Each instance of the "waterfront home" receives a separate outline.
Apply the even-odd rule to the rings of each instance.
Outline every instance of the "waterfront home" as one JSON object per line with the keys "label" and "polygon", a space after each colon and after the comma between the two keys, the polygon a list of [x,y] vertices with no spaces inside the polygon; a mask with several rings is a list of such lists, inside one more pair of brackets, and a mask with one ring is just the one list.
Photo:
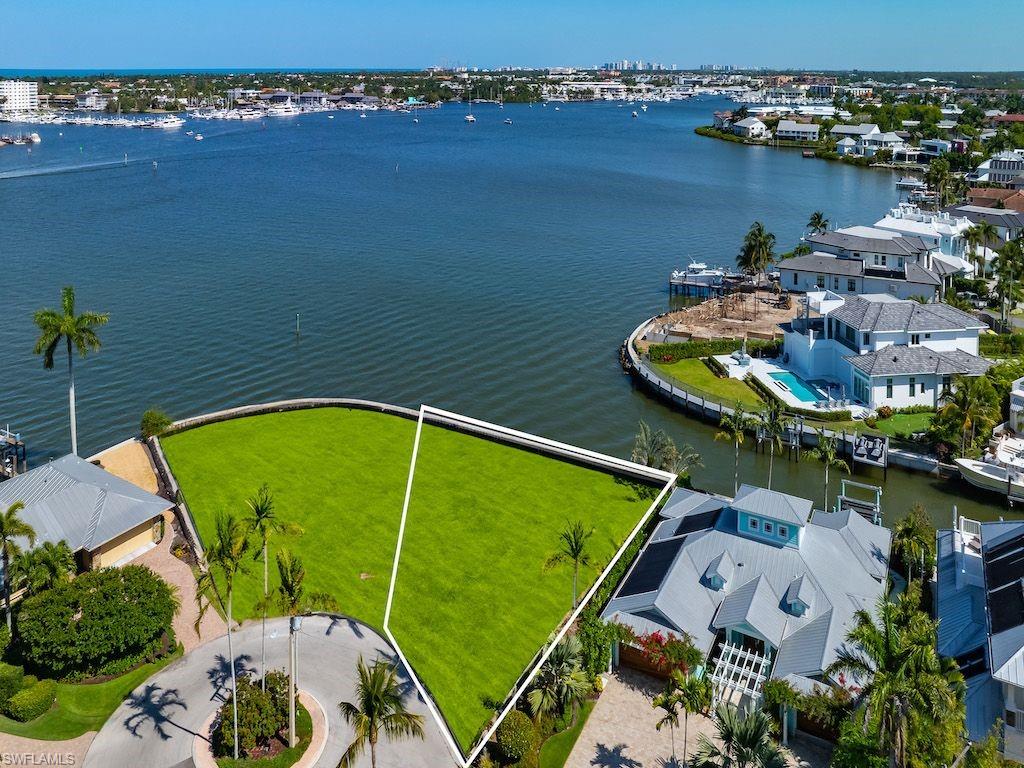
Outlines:
{"label": "waterfront home", "polygon": [[112,97],[112,94],[104,94],[99,92],[95,89],[92,89],[84,93],[76,94],[75,99],[75,107],[80,110],[99,111],[105,110]]}
{"label": "waterfront home", "polygon": [[985,160],[972,172],[967,177],[968,181],[975,183],[984,183],[1012,187],[1016,184],[1020,188],[1024,188],[1024,182],[1018,182],[1024,178],[1024,150],[1005,150]]}
{"label": "waterfront home", "polygon": [[778,139],[805,142],[817,142],[819,138],[819,126],[814,123],[801,123],[791,120],[780,120],[776,127],[775,136]]}
{"label": "waterfront home", "polygon": [[979,523],[960,517],[953,528],[937,531],[937,575],[935,587],[935,608],[938,619],[937,648],[941,655],[955,659],[966,682],[966,725],[969,738],[976,741],[984,739],[997,721],[1002,720],[1001,747],[1005,758],[1024,763],[1024,581],[1024,521]]}
{"label": "waterfront home", "polygon": [[991,223],[995,228],[1000,242],[990,244],[990,247],[999,247],[1001,244],[1024,235],[1024,213],[1010,209],[1002,209],[969,205],[962,205],[944,209],[951,214],[967,218],[973,225],[985,221]]}
{"label": "waterfront home", "polygon": [[[37,543],[66,541],[74,553],[79,570],[121,565],[151,549],[162,536],[164,521],[171,519],[172,502],[145,491],[134,485],[77,456],[70,455],[32,469],[0,484],[0,510],[20,500],[26,506],[18,515],[35,530]],[[24,549],[28,542],[20,541]]]}
{"label": "waterfront home", "polygon": [[958,124],[956,120],[941,120],[936,123],[936,129],[948,133],[952,132],[958,128]]}
{"label": "waterfront home", "polygon": [[904,139],[898,134],[894,132],[877,132],[860,136],[857,140],[857,154],[866,157],[872,157],[880,151],[887,150],[891,152],[895,152],[903,148],[905,144]]}
{"label": "waterfront home", "polygon": [[844,138],[851,138],[856,140],[864,136],[881,133],[877,124],[862,123],[858,125],[852,125],[838,124],[832,127],[830,131],[830,135],[837,140]]}
{"label": "waterfront home", "polygon": [[719,130],[730,130],[732,125],[733,113],[731,110],[725,110],[723,111],[717,111],[713,113],[713,127]]}
{"label": "waterfront home", "polygon": [[1019,212],[1024,212],[1024,191],[1001,188],[988,187],[986,188],[971,188],[967,195],[969,204],[976,207],[989,207],[1012,210]]}
{"label": "waterfront home", "polygon": [[971,221],[965,216],[959,216],[946,212],[923,211],[916,205],[909,203],[901,203],[873,225],[874,229],[890,231],[908,238],[919,238],[931,252],[931,264],[934,268],[936,261],[943,261],[966,273],[974,274],[975,266],[967,260],[969,250],[966,241],[966,234],[972,225]]}
{"label": "waterfront home", "polygon": [[736,135],[746,138],[765,138],[770,136],[770,132],[765,124],[759,119],[755,117],[747,117],[732,124],[731,130]]}
{"label": "waterfront home", "polygon": [[942,395],[952,387],[955,376],[980,376],[993,364],[978,355],[978,338],[985,325],[974,316],[941,302],[924,304],[911,300],[901,300],[885,293],[843,297],[828,290],[806,295],[803,314],[784,326],[783,362],[806,380],[821,380],[840,385],[848,395],[868,408],[920,406],[936,407]]}
{"label": "waterfront home", "polygon": [[[846,507],[834,512],[814,510],[811,500],[743,484],[734,499],[677,488],[659,514],[660,522],[602,613],[604,619],[626,626],[638,635],[686,633],[706,656],[717,698],[732,698],[736,704],[757,703],[764,680],[781,677],[805,692],[817,682],[834,683],[824,672],[834,662],[859,609],[872,610],[879,597],[885,593],[891,533]],[[616,662],[643,666],[643,657],[627,643],[617,649]]]}
{"label": "waterfront home", "polygon": [[924,157],[930,160],[952,151],[953,145],[951,141],[944,139],[932,138],[930,139],[922,139],[919,144],[918,153],[918,157]]}
{"label": "waterfront home", "polygon": [[850,137],[845,137],[836,142],[836,152],[840,155],[854,155],[857,151],[857,141]]}

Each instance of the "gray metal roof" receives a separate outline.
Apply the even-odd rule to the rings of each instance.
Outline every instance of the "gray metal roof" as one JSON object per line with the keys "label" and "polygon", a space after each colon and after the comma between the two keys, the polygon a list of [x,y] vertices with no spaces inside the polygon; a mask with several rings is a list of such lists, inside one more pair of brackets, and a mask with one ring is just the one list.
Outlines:
{"label": "gray metal roof", "polygon": [[731,505],[733,509],[802,526],[806,525],[812,510],[812,502],[806,499],[775,491],[743,483]]}
{"label": "gray metal roof", "polygon": [[[820,676],[842,646],[856,610],[872,607],[883,592],[891,538],[888,529],[874,525],[849,510],[835,513],[815,512],[803,530],[800,548],[782,546],[737,532],[737,512],[731,506],[724,509],[711,526],[685,534],[679,553],[656,591],[624,596],[614,595],[601,615],[644,633],[656,630],[688,633],[702,650],[709,651],[719,628],[732,622],[748,624],[779,648],[772,676],[780,677],[793,673],[808,676]],[[802,616],[794,616],[781,597],[801,578],[797,591],[814,589],[813,606]],[[704,576],[713,563],[721,564],[725,552],[733,563],[732,573],[721,590],[711,589]],[[687,505],[697,510],[709,500],[719,501],[718,497],[677,488],[667,506]],[[680,517],[663,517],[650,541],[664,541],[681,523]]]}
{"label": "gray metal roof", "polygon": [[857,125],[838,124],[832,127],[831,132],[832,134],[848,136],[862,136],[878,132],[879,128],[876,124],[864,123]]}
{"label": "gray metal roof", "polygon": [[839,258],[831,254],[817,253],[812,253],[786,259],[778,263],[781,271],[785,269],[845,276],[861,276],[864,271],[864,264],[860,259],[846,258]]}
{"label": "gray metal roof", "polygon": [[923,304],[912,300],[893,300],[891,296],[883,300],[862,296],[854,296],[846,299],[843,305],[830,313],[830,317],[860,331],[883,332],[924,332],[966,329],[981,329],[986,326],[975,317],[943,302]]}
{"label": "gray metal roof", "polygon": [[978,376],[984,373],[992,366],[992,362],[961,350],[940,351],[922,346],[891,345],[878,350],[858,355],[843,356],[851,365],[870,376],[925,374]]}
{"label": "gray metal roof", "polygon": [[33,469],[0,484],[0,508],[20,501],[26,505],[20,517],[35,529],[37,542],[57,542],[64,539],[73,551],[83,550],[90,551],[126,532],[158,516],[173,506],[169,501],[146,491],[74,455],[69,455]]}
{"label": "gray metal roof", "polygon": [[921,238],[901,236],[893,237],[869,237],[836,230],[811,234],[805,237],[806,242],[823,246],[840,249],[846,251],[864,253],[874,253],[899,256],[914,257],[930,250]]}
{"label": "gray metal roof", "polygon": [[799,602],[808,608],[812,608],[816,591],[809,578],[804,573],[793,580],[787,589],[785,596],[785,600],[787,604],[792,605]]}
{"label": "gray metal roof", "polygon": [[955,215],[965,217],[973,223],[977,223],[986,220],[999,227],[1015,228],[1024,228],[1024,213],[1009,209],[999,209],[968,205],[947,208],[943,210]]}

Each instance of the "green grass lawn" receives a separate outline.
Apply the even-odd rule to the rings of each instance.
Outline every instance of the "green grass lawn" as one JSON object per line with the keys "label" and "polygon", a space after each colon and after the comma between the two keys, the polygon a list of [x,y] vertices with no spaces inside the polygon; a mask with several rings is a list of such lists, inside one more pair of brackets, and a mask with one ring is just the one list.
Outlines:
{"label": "green grass lawn", "polygon": [[576,723],[571,727],[548,738],[543,744],[540,751],[540,768],[563,768],[563,767],[596,703],[596,700],[589,699],[583,703],[578,713]]}
{"label": "green grass lawn", "polygon": [[55,707],[29,723],[22,723],[0,715],[0,732],[28,738],[53,741],[75,738],[89,731],[98,731],[118,706],[122,703],[129,693],[162,668],[181,655],[180,649],[173,654],[154,663],[144,665],[122,676],[102,683],[90,684],[59,683],[57,687]]}
{"label": "green grass lawn", "polygon": [[671,363],[653,363],[653,368],[680,383],[684,389],[688,389],[699,396],[703,393],[731,406],[738,402],[748,409],[759,409],[765,405],[755,392],[743,380],[718,378],[701,359],[684,359]]}
{"label": "green grass lawn", "polygon": [[909,435],[913,433],[926,431],[930,426],[935,414],[928,412],[923,413],[905,414],[894,414],[889,419],[878,419],[874,428],[892,437],[902,434]]}
{"label": "green grass lawn", "polygon": [[[593,563],[581,572],[580,593],[589,586],[650,505],[609,475],[453,431],[424,426],[390,625],[405,654],[439,705],[460,744],[468,750],[500,702],[504,700],[533,657],[571,609],[571,568],[544,569],[544,563],[557,550],[559,534],[569,520],[579,519],[596,530],[588,546]],[[285,545],[304,558],[308,588],[330,591],[346,613],[381,628],[416,424],[395,416],[356,410],[330,408],[263,415],[209,425],[165,438],[161,442],[203,537],[211,536],[217,511],[245,512],[244,501],[265,481],[271,485],[280,517],[304,526],[305,535],[272,538],[272,552]],[[237,584],[235,602],[237,617],[255,617],[262,576],[257,562]]]}

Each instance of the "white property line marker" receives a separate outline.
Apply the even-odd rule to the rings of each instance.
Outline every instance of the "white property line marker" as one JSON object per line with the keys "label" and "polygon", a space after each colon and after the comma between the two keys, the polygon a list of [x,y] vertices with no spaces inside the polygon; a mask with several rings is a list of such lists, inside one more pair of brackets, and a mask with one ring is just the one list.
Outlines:
{"label": "white property line marker", "polygon": [[[387,637],[445,738],[450,751],[460,768],[468,768],[480,754],[498,726],[530,684],[555,647],[563,638],[634,539],[638,535],[677,480],[677,475],[613,457],[446,411],[422,404],[419,414],[388,595],[383,629]],[[509,696],[504,707],[492,725],[475,744],[468,757],[464,755],[432,697],[420,680],[402,650],[390,627],[390,618],[423,424],[425,418],[428,414],[435,417],[442,428],[450,428],[444,421],[460,423],[475,432],[490,433],[491,437],[507,437],[545,449],[547,454],[560,454],[567,458],[577,457],[601,464],[610,469],[617,469],[665,483],[660,492],[603,571],[579,601],[577,607],[563,624],[534,666],[529,670],[516,690]]]}

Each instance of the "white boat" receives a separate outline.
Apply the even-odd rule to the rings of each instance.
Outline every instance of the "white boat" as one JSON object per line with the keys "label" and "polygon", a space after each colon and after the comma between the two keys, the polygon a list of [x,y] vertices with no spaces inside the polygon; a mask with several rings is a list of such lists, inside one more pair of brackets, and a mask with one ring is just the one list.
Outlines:
{"label": "white boat", "polygon": [[638,114],[636,111],[632,111],[631,116],[633,118],[638,118]]}
{"label": "white boat", "polygon": [[513,120],[511,118],[507,118],[502,122],[507,125],[511,125],[513,124]]}
{"label": "white boat", "polygon": [[972,485],[982,489],[1004,494],[1008,494],[1020,498],[1024,497],[1024,475],[1015,468],[994,463],[971,459],[957,458],[955,462],[963,479]]}
{"label": "white boat", "polygon": [[707,263],[691,260],[685,270],[674,270],[671,275],[671,281],[678,283],[685,283],[691,285],[720,285],[724,278],[734,276],[735,272],[719,267],[708,267]]}
{"label": "white boat", "polygon": [[41,142],[41,138],[39,134],[33,131],[28,137],[30,142],[36,144]]}
{"label": "white boat", "polygon": [[645,112],[647,111],[648,107],[648,105],[646,104],[642,104],[641,106],[641,110]]}
{"label": "white boat", "polygon": [[365,112],[362,112],[359,117],[362,118],[366,118],[367,116]]}
{"label": "white boat", "polygon": [[476,122],[476,118],[472,114],[468,114],[464,117],[464,121],[468,123],[472,123]]}
{"label": "white boat", "polygon": [[901,177],[896,183],[896,187],[900,189],[917,190],[927,189],[927,184],[923,180],[911,177]]}
{"label": "white boat", "polygon": [[190,130],[189,130],[185,132],[185,135],[190,136],[190,137],[194,135],[194,131]]}
{"label": "white boat", "polygon": [[201,141],[205,139],[201,133],[198,133],[194,135],[194,140],[197,141]]}
{"label": "white boat", "polygon": [[334,115],[329,115],[326,117],[330,120],[332,120],[334,119]]}

